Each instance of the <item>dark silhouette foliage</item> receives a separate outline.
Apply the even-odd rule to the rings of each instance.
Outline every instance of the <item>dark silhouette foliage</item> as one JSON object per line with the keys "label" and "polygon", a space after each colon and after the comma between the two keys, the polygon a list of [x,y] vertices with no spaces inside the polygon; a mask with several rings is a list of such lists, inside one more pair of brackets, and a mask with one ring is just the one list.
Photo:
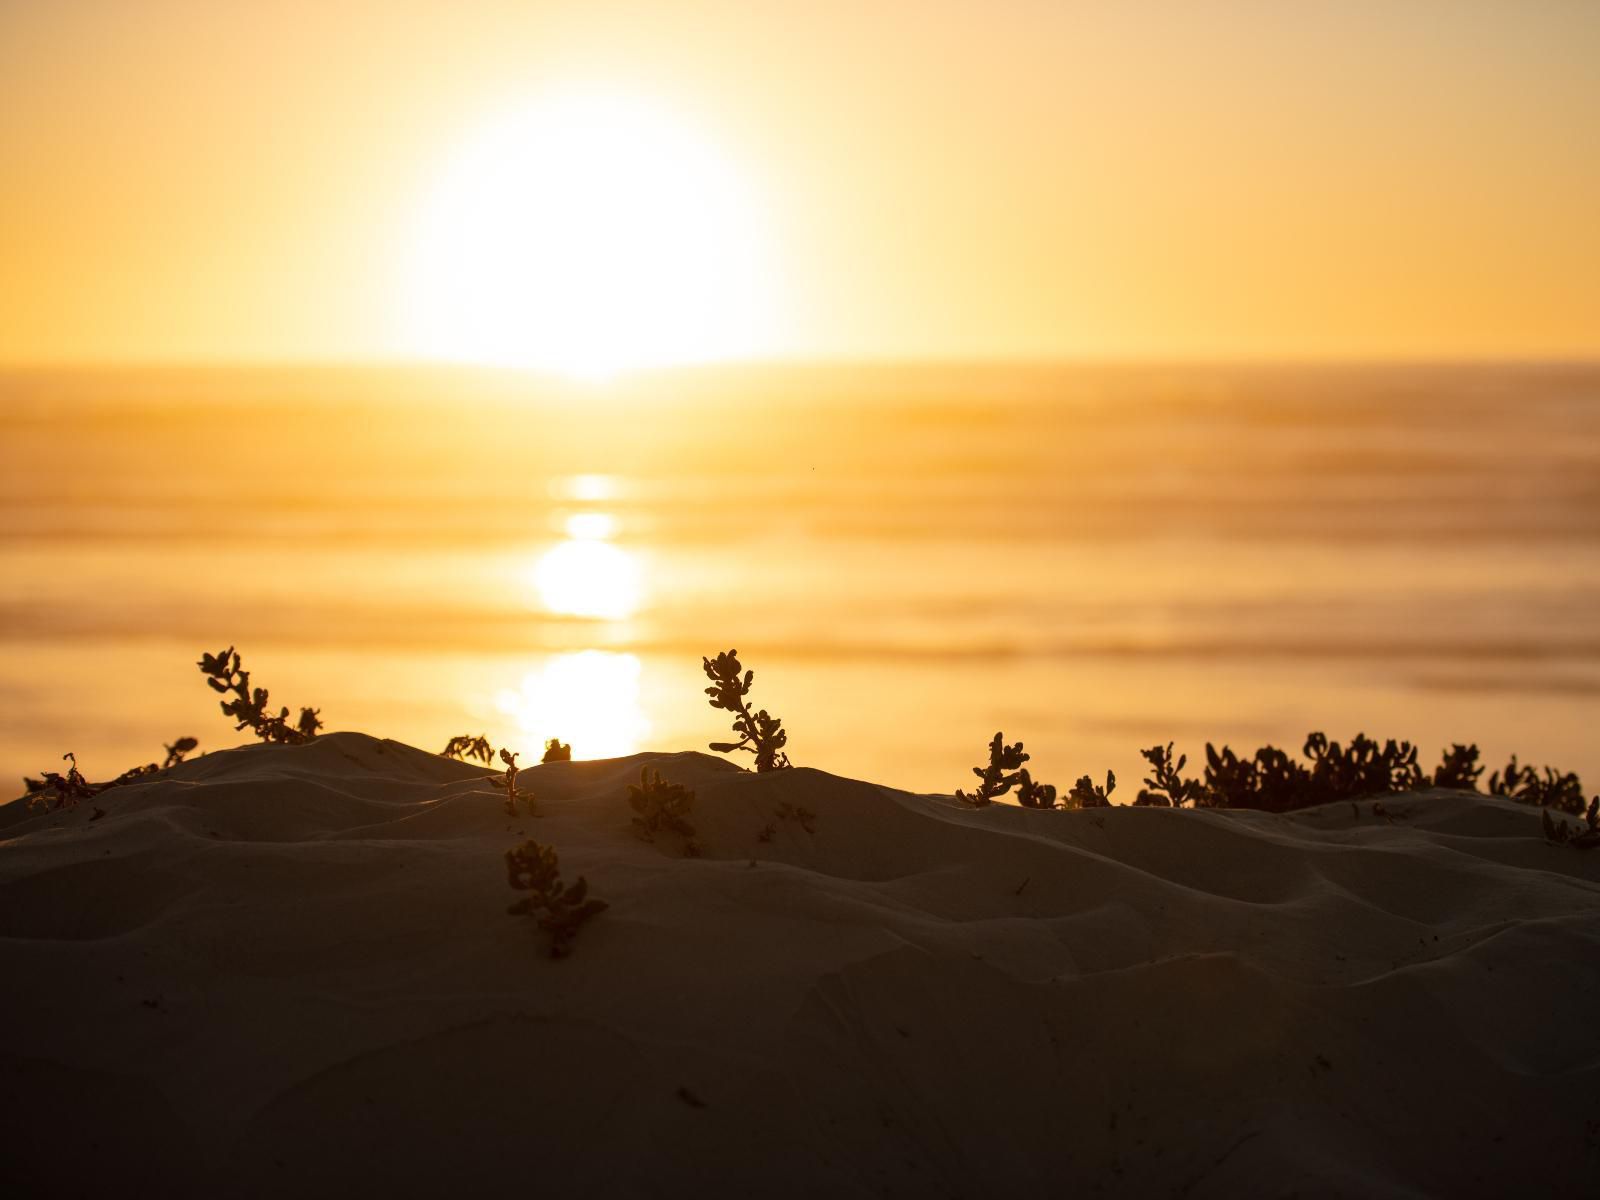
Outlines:
{"label": "dark silhouette foliage", "polygon": [[1429,785],[1417,764],[1417,750],[1408,742],[1389,740],[1380,748],[1377,742],[1358,732],[1347,749],[1318,732],[1309,734],[1304,748],[1304,755],[1312,760],[1311,779],[1313,787],[1325,793],[1326,800],[1418,789]]}
{"label": "dark silhouette foliage", "polygon": [[1558,771],[1548,766],[1544,766],[1542,775],[1532,767],[1519,765],[1516,755],[1512,755],[1503,771],[1491,774],[1490,792],[1526,804],[1557,809],[1562,812],[1580,815],[1585,812],[1585,801],[1581,781],[1576,774]]}
{"label": "dark silhouette foliage", "polygon": [[181,737],[164,746],[166,753],[162,763],[152,762],[128,769],[109,782],[91,785],[77,770],[75,759],[70,753],[63,757],[71,762],[66,776],[47,771],[42,778],[23,777],[25,791],[33,797],[29,804],[50,807],[72,806],[79,799],[158,774],[181,763],[187,754],[198,746],[198,739],[191,737]]}
{"label": "dark silhouette foliage", "polygon": [[1474,744],[1465,745],[1457,743],[1444,753],[1441,763],[1435,770],[1432,781],[1433,787],[1463,790],[1476,790],[1477,782],[1485,768],[1480,764],[1478,747]]}
{"label": "dark silhouette foliage", "polygon": [[1134,802],[1134,806],[1182,807],[1186,802],[1198,806],[1206,801],[1206,789],[1199,780],[1184,780],[1180,774],[1187,761],[1186,755],[1180,755],[1174,763],[1172,753],[1174,744],[1170,742],[1164,747],[1159,745],[1140,751],[1151,767],[1153,773],[1144,780],[1146,787],[1139,791]]}
{"label": "dark silhouette foliage", "polygon": [[1570,827],[1564,819],[1553,819],[1547,806],[1541,813],[1541,822],[1545,838],[1550,842],[1580,849],[1600,848],[1600,796],[1592,798],[1583,816],[1584,824]]}
{"label": "dark silhouette foliage", "polygon": [[[1152,770],[1134,801],[1135,806],[1248,808],[1276,812],[1434,787],[1473,790],[1482,772],[1477,745],[1456,743],[1443,753],[1439,764],[1430,774],[1419,766],[1417,748],[1408,742],[1391,739],[1380,743],[1359,733],[1345,745],[1314,731],[1304,740],[1305,763],[1272,745],[1262,747],[1249,757],[1241,757],[1229,747],[1207,743],[1204,779],[1185,779],[1186,755],[1175,755],[1173,742],[1140,751]],[[981,782],[973,792],[956,791],[957,798],[974,805],[987,805],[1016,788],[1018,803],[1025,807],[1078,809],[1109,807],[1117,779],[1110,771],[1102,788],[1085,774],[1059,799],[1054,788],[1034,780],[1023,765],[1030,759],[1021,742],[1009,746],[998,732],[990,742],[988,765],[972,769]],[[1585,812],[1581,782],[1575,774],[1519,766],[1514,756],[1504,770],[1491,776],[1491,793],[1581,816]],[[1375,814],[1392,819],[1399,814],[1386,808]]]}
{"label": "dark silhouette foliage", "polygon": [[1112,803],[1109,798],[1116,786],[1116,780],[1114,772],[1107,770],[1105,786],[1094,785],[1091,776],[1085,775],[1080,777],[1067,794],[1063,806],[1070,809],[1110,807]]}
{"label": "dark silhouette foliage", "polygon": [[550,954],[556,958],[565,957],[570,951],[573,940],[584,923],[608,907],[606,902],[588,897],[587,880],[581,876],[570,888],[561,882],[558,856],[554,848],[530,839],[505,853],[509,887],[529,894],[508,907],[507,914],[533,916],[539,928],[550,935]]}
{"label": "dark silhouette foliage", "polygon": [[541,763],[546,764],[559,761],[570,761],[572,756],[571,745],[560,742],[558,738],[551,738],[546,741]]}
{"label": "dark silhouette foliage", "polygon": [[289,723],[289,709],[285,706],[276,714],[268,712],[268,691],[263,688],[251,688],[249,672],[242,670],[239,653],[231,646],[216,655],[204,654],[198,665],[207,678],[208,686],[221,694],[234,693],[234,699],[221,701],[222,713],[236,720],[236,730],[251,729],[263,742],[284,744],[302,744],[310,741],[321,728],[318,709],[301,708],[297,722]]}
{"label": "dark silhouette foliage", "polygon": [[711,684],[705,691],[712,707],[734,713],[733,730],[741,739],[736,742],[713,742],[709,748],[722,754],[743,750],[754,753],[758,773],[791,766],[784,748],[788,738],[779,718],[771,716],[766,710],[752,711],[745,700],[753,682],[753,671],[744,670],[737,656],[737,650],[733,649],[718,655],[715,659],[703,658],[703,668]]}
{"label": "dark silhouette foliage", "polygon": [[1005,743],[1003,732],[996,732],[989,745],[989,760],[987,766],[971,768],[981,782],[975,792],[967,793],[958,789],[955,794],[958,799],[977,806],[989,805],[996,798],[1007,793],[1021,780],[1020,768],[1032,757],[1024,751],[1022,741],[1010,746]]}
{"label": "dark silhouette foliage", "polygon": [[1309,802],[1306,797],[1310,795],[1310,772],[1285,752],[1273,746],[1262,747],[1251,758],[1241,759],[1226,745],[1219,750],[1207,742],[1205,783],[1208,804],[1219,807],[1245,807],[1281,812]]}
{"label": "dark silhouette foliage", "polygon": [[24,778],[24,782],[29,794],[29,809],[39,808],[49,811],[75,807],[80,802],[96,795],[101,789],[91,785],[79,771],[74,752],[63,754],[63,760],[69,764],[65,775],[55,772],[44,772],[41,779]]}
{"label": "dark silhouette foliage", "polygon": [[524,806],[530,816],[535,810],[535,796],[532,791],[518,789],[519,770],[517,764],[518,754],[503,748],[499,752],[499,756],[506,768],[502,774],[487,777],[493,785],[505,791],[504,808],[508,815],[516,816],[519,800]]}
{"label": "dark silhouette foliage", "polygon": [[637,815],[631,820],[635,830],[644,841],[654,842],[657,836],[666,833],[676,834],[683,839],[686,857],[696,857],[698,853],[694,827],[690,818],[696,794],[682,785],[664,781],[658,771],[642,768],[639,785],[629,785],[628,801]]}
{"label": "dark silhouette foliage", "polygon": [[199,745],[195,737],[180,737],[171,744],[164,744],[166,755],[160,764],[152,762],[129,769],[108,783],[100,786],[103,791],[166,771],[184,761],[185,756]]}
{"label": "dark silhouette foliage", "polygon": [[1057,799],[1056,787],[1035,781],[1025,767],[1019,771],[1017,779],[1017,800],[1020,806],[1028,808],[1049,809],[1056,807]]}
{"label": "dark silhouette foliage", "polygon": [[468,758],[480,760],[485,766],[491,764],[494,758],[494,749],[485,736],[456,735],[452,737],[441,752],[441,756],[465,762]]}

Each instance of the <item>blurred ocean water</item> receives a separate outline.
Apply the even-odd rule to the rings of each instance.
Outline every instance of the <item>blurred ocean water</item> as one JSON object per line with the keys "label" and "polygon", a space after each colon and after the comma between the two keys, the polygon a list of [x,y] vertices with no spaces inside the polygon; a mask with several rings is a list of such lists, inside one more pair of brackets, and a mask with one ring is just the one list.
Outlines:
{"label": "blurred ocean water", "polygon": [[699,656],[736,646],[757,671],[756,699],[786,718],[796,763],[936,792],[964,786],[995,728],[1026,741],[1039,775],[1059,783],[1114,767],[1130,800],[1140,777],[1138,747],[1173,738],[1197,760],[1207,739],[1298,746],[1309,729],[1413,738],[1429,761],[1452,739],[1578,770],[1600,788],[1600,367],[925,367],[704,369],[584,386],[507,373],[428,369],[36,371],[0,374],[0,779],[49,768],[70,749],[96,778],[160,755],[160,742],[191,733],[210,749],[238,741],[192,664],[201,651],[235,643],[276,702],[318,705],[331,728],[360,728],[434,748],[461,731],[528,748],[559,734],[582,756],[700,747],[726,731],[700,693]]}

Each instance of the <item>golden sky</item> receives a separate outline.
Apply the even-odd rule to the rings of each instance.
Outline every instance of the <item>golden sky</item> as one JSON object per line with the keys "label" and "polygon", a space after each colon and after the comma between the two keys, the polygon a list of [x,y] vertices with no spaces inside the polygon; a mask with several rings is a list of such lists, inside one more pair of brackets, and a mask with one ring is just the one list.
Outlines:
{"label": "golden sky", "polygon": [[[574,2],[0,0],[0,360],[24,361],[494,357],[526,333],[530,362],[576,340],[576,367],[681,356],[1591,356],[1600,353],[1600,9],[1595,0],[1216,0],[944,3]],[[582,151],[549,149],[623,112],[609,135],[605,202],[551,172],[584,173]],[[626,259],[595,268],[605,285],[584,296],[583,256],[626,226]]]}

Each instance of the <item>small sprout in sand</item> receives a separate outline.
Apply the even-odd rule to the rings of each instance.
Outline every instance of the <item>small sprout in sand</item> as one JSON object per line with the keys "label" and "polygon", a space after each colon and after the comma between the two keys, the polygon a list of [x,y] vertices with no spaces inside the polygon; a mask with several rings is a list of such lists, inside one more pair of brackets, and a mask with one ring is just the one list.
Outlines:
{"label": "small sprout in sand", "polygon": [[987,767],[975,767],[971,770],[980,780],[980,786],[971,794],[958,789],[955,794],[958,799],[977,806],[989,805],[996,797],[1004,794],[1020,781],[1019,770],[1031,756],[1024,751],[1022,742],[1007,746],[1004,741],[1003,732],[996,732],[989,746],[989,761]]}
{"label": "small sprout in sand", "polygon": [[1025,767],[1019,771],[1017,786],[1017,800],[1020,806],[1028,808],[1049,809],[1056,807],[1056,787],[1034,781]]}
{"label": "small sprout in sand", "polygon": [[50,810],[75,807],[78,803],[97,794],[101,790],[88,783],[78,769],[74,753],[69,752],[62,757],[69,765],[65,775],[55,772],[44,772],[42,779],[25,778],[24,782],[29,792],[29,809],[39,808]]}
{"label": "small sprout in sand", "polygon": [[180,737],[171,744],[163,744],[167,754],[161,764],[149,763],[129,769],[107,784],[103,785],[103,790],[129,783],[168,770],[184,761],[185,756],[198,746],[198,739],[191,737]]}
{"label": "small sprout in sand", "polygon": [[636,832],[645,842],[654,842],[658,835],[666,833],[675,834],[683,838],[685,857],[698,857],[699,848],[695,840],[695,829],[690,819],[696,793],[678,784],[664,781],[659,772],[646,767],[641,770],[640,783],[628,787],[628,802],[637,815],[631,820]]}
{"label": "small sprout in sand", "polygon": [[1479,751],[1476,744],[1455,744],[1444,753],[1441,762],[1434,772],[1432,787],[1473,791],[1485,768],[1479,763]]}
{"label": "small sprout in sand", "polygon": [[538,927],[551,935],[551,957],[564,957],[570,952],[572,941],[583,924],[608,907],[607,902],[587,897],[588,884],[582,875],[570,888],[561,882],[558,856],[554,848],[530,839],[505,853],[509,887],[531,893],[507,908],[508,915],[536,917]]}
{"label": "small sprout in sand", "polygon": [[776,816],[778,820],[795,822],[808,834],[815,835],[815,823],[817,819],[817,814],[803,807],[784,802],[779,804],[776,810]]}
{"label": "small sprout in sand", "polygon": [[267,712],[268,690],[263,688],[250,688],[250,672],[242,670],[239,653],[231,646],[216,655],[204,654],[198,664],[211,688],[220,693],[234,693],[234,699],[221,701],[222,713],[237,720],[236,730],[251,729],[263,742],[284,744],[302,744],[310,741],[321,727],[318,710],[303,707],[295,724],[289,724],[289,709],[285,706],[276,714]]}
{"label": "small sprout in sand", "polygon": [[704,690],[712,707],[734,713],[733,730],[741,739],[736,742],[713,742],[709,748],[721,754],[745,750],[754,754],[758,773],[791,766],[784,748],[788,737],[779,718],[770,715],[766,710],[752,711],[745,700],[753,682],[753,671],[744,670],[737,656],[737,649],[718,654],[717,659],[703,658],[703,670],[712,684]]}
{"label": "small sprout in sand", "polygon": [[1205,787],[1199,780],[1184,780],[1180,774],[1187,761],[1186,755],[1180,755],[1174,763],[1172,755],[1173,743],[1168,742],[1165,747],[1159,745],[1140,751],[1141,755],[1150,763],[1152,774],[1144,780],[1147,787],[1139,791],[1134,802],[1135,806],[1182,807],[1186,802],[1199,806],[1205,800]]}
{"label": "small sprout in sand", "polygon": [[1111,806],[1110,795],[1115,789],[1116,783],[1114,772],[1107,770],[1106,782],[1103,787],[1094,784],[1090,776],[1086,775],[1080,777],[1067,794],[1063,806],[1067,808],[1102,808]]}
{"label": "small sprout in sand", "polygon": [[174,743],[165,745],[166,756],[162,764],[162,769],[169,769],[184,761],[185,756],[198,747],[198,739],[191,737],[180,737]]}
{"label": "small sprout in sand", "polygon": [[441,752],[441,756],[465,762],[468,758],[480,760],[484,765],[489,765],[494,759],[494,749],[485,736],[456,735],[452,737]]}
{"label": "small sprout in sand", "polygon": [[560,742],[556,737],[546,740],[545,749],[541,761],[544,764],[561,761],[570,761],[572,756],[571,745]]}
{"label": "small sprout in sand", "polygon": [[1545,839],[1553,843],[1580,849],[1600,848],[1600,796],[1592,798],[1583,818],[1584,825],[1569,826],[1565,820],[1553,819],[1547,807],[1540,815]]}
{"label": "small sprout in sand", "polygon": [[535,812],[535,796],[533,792],[525,790],[519,790],[517,784],[519,772],[517,762],[519,755],[503,748],[499,752],[499,757],[506,767],[505,773],[487,777],[492,784],[506,792],[503,802],[506,813],[514,817],[517,813],[517,806],[520,800],[529,816]]}

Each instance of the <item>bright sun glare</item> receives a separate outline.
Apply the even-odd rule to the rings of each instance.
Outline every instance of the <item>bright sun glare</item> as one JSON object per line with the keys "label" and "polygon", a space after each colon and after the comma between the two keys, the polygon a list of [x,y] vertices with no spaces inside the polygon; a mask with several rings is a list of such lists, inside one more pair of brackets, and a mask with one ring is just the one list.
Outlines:
{"label": "bright sun glare", "polygon": [[518,689],[503,689],[496,698],[497,708],[515,721],[521,731],[540,739],[560,735],[572,745],[576,758],[587,759],[619,756],[634,753],[651,728],[640,704],[640,662],[634,655],[590,650],[554,655],[547,660],[540,671],[526,675]]}
{"label": "bright sun glare", "polygon": [[634,555],[610,542],[618,524],[612,515],[600,512],[584,512],[571,515],[565,523],[566,538],[545,552],[534,564],[532,581],[544,608],[555,614],[619,621],[632,615],[639,605],[641,586],[639,567]]}
{"label": "bright sun glare", "polygon": [[423,205],[406,295],[409,343],[420,354],[458,360],[556,370],[580,377],[602,377],[625,368],[738,357],[759,351],[771,340],[773,304],[769,244],[749,182],[712,144],[660,107],[638,98],[593,91],[568,91],[508,113],[479,130],[446,165]]}

